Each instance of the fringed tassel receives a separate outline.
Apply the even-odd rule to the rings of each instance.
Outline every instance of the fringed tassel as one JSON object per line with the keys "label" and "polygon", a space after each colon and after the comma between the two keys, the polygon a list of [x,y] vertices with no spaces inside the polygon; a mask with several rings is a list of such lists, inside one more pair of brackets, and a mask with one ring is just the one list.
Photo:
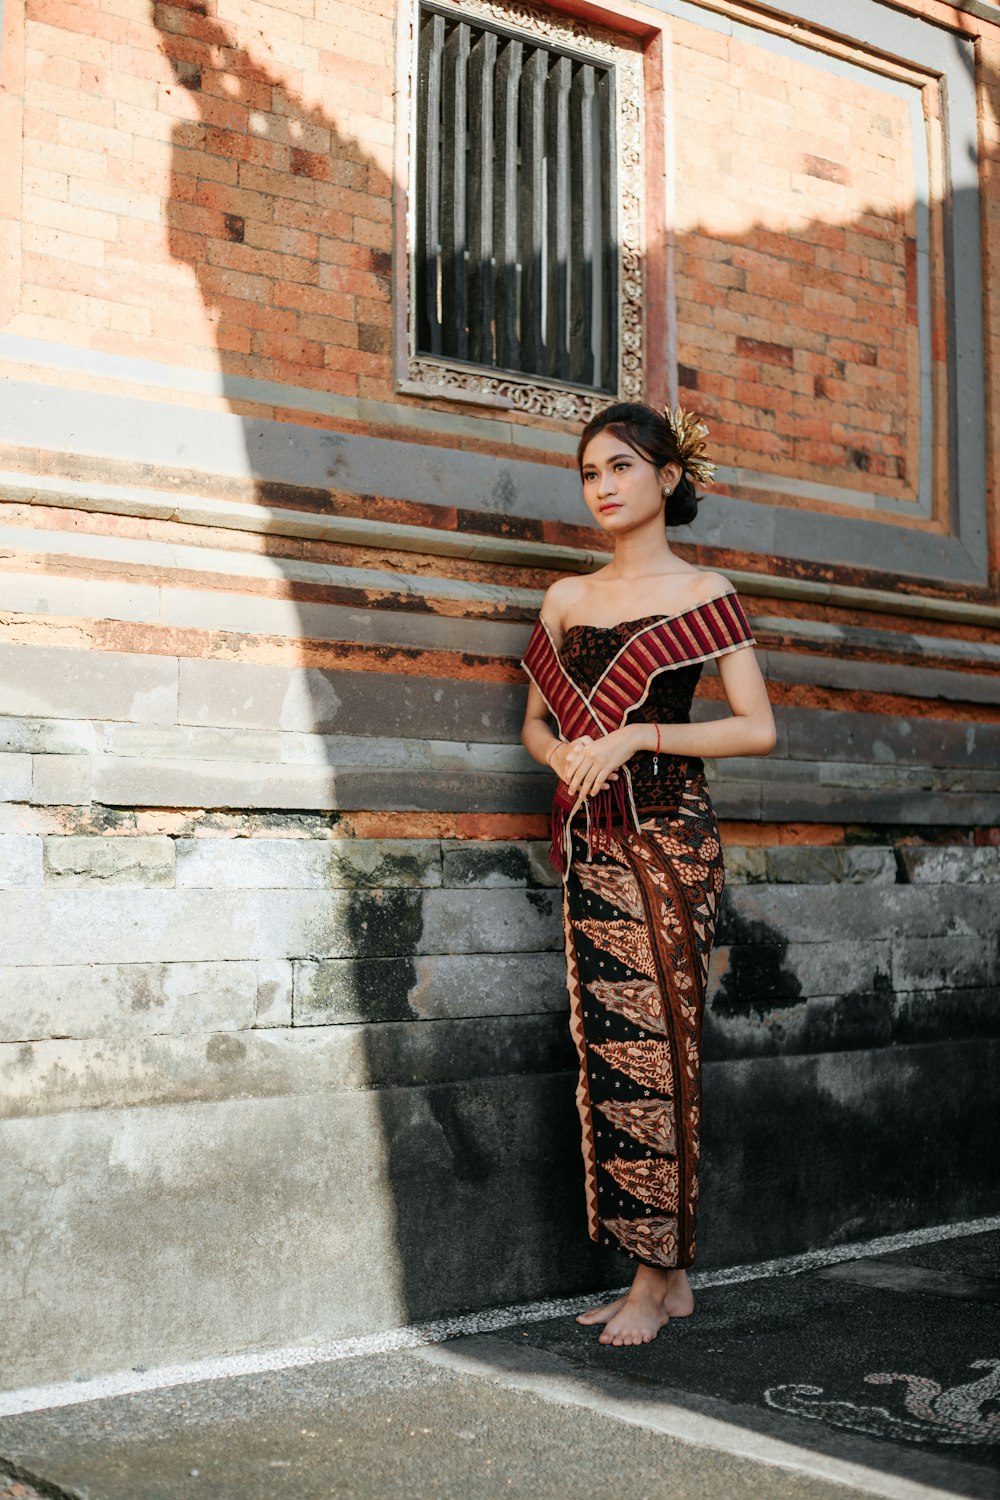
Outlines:
{"label": "fringed tassel", "polygon": [[592,862],[594,853],[611,849],[616,818],[624,826],[630,823],[638,832],[639,818],[635,803],[631,778],[626,768],[622,767],[619,780],[606,786],[598,796],[572,805],[561,784],[553,801],[550,823],[551,842],[550,857],[554,870],[566,879],[572,856],[572,819],[582,805],[586,820],[585,838],[588,862]]}
{"label": "fringed tassel", "polygon": [[565,837],[568,830],[566,811],[557,801],[553,801],[550,822],[551,843],[550,848],[550,857],[553,867],[557,873],[565,877],[568,872],[568,859],[565,846]]}

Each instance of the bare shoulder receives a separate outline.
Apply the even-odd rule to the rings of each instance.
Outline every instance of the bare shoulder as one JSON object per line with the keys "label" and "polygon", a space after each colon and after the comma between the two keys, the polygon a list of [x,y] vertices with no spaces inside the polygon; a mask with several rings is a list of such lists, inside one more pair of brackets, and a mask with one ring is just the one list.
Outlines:
{"label": "bare shoulder", "polygon": [[684,579],[684,607],[688,608],[698,606],[718,597],[722,594],[734,590],[730,579],[720,573],[708,570],[695,569]]}
{"label": "bare shoulder", "polygon": [[579,604],[586,591],[585,579],[580,575],[570,575],[554,581],[545,592],[540,613],[548,625],[562,629],[563,622],[575,604]]}

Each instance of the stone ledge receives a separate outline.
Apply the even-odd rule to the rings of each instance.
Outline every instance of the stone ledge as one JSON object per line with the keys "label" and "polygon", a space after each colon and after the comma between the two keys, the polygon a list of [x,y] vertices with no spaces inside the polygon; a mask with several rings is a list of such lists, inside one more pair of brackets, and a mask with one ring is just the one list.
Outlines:
{"label": "stone ledge", "polygon": [[0,1042],[7,1044],[58,1039],[67,1040],[106,1039],[113,1043],[150,1036],[197,1032],[245,1031],[254,1023],[262,966],[249,961],[206,961],[198,962],[140,962],[20,966],[0,969]]}
{"label": "stone ledge", "polygon": [[931,847],[902,847],[899,852],[899,857],[910,882],[916,884],[975,884],[1000,882],[1000,846],[973,847],[951,846]]}
{"label": "stone ledge", "polygon": [[0,1048],[0,1118],[13,1119],[85,1110],[133,1108],[154,1105],[307,1095],[433,1085],[475,1078],[565,1071],[573,1059],[573,1045],[562,1015],[525,1015],[437,1021],[434,1025],[389,1023],[196,1033],[130,1039],[46,1040]]}

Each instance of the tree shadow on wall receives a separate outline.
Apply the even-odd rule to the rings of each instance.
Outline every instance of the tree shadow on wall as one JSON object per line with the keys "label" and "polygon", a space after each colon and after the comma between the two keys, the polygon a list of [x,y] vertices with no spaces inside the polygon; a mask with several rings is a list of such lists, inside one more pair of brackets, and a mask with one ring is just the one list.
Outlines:
{"label": "tree shadow on wall", "polygon": [[[607,1282],[609,1261],[579,1233],[582,1180],[573,1096],[572,1047],[563,1015],[478,1016],[475,993],[440,1020],[418,1019],[408,997],[422,984],[415,955],[422,931],[421,892],[406,888],[407,874],[387,858],[360,880],[325,950],[358,954],[358,960],[311,964],[314,1020],[326,1000],[331,1021],[362,1024],[369,1092],[359,1095],[358,1114],[373,1099],[382,1141],[388,1215],[395,1223],[398,1288],[403,1322],[529,1299],[555,1278],[566,1293]],[[173,125],[170,195],[165,207],[170,255],[191,268],[214,333],[223,391],[237,415],[249,400],[281,406],[282,385],[353,394],[352,366],[372,370],[388,349],[388,331],[357,316],[358,303],[389,301],[389,254],[354,242],[355,220],[373,197],[390,203],[390,183],[373,159],[319,107],[307,107],[196,0],[186,5],[156,3],[153,14],[175,81],[198,114]],[[413,740],[441,739],[441,681],[338,672],[312,664],[304,673],[295,728],[327,736],[331,784],[358,788],[348,809],[438,806],[417,800],[391,801],[397,777],[338,763],[336,735]],[[303,583],[297,562],[351,561],[341,548],[271,536],[262,545],[286,576],[280,595],[298,606],[299,636],[315,647],[343,639],[322,591]],[[303,429],[241,417],[248,471],[261,506],[330,509],[331,494],[275,481],[288,459],[272,445]],[[317,1161],[316,1182],[349,1199],[351,1152],[343,1152],[339,1165]],[[499,689],[508,732],[515,740],[521,694]],[[528,1076],[512,1078],[508,1024],[521,1028],[515,1044]],[[461,723],[453,738],[491,741],[499,731]],[[310,442],[329,441],[329,478],[336,472],[338,434],[309,431]],[[340,815],[316,813],[306,820],[321,838]],[[395,640],[406,645],[410,615],[397,611]],[[353,1291],[345,1285],[333,1316],[349,1315]],[[359,1265],[365,1265],[367,1234],[358,1223]],[[554,895],[540,890],[532,894],[555,913]],[[400,685],[400,703],[391,702],[386,683]],[[327,1200],[317,1204],[317,1219],[333,1211]],[[455,646],[469,626],[455,620]],[[315,650],[302,650],[302,663],[316,662]]]}
{"label": "tree shadow on wall", "polygon": [[[532,1296],[548,1264],[564,1292],[625,1280],[626,1262],[599,1254],[584,1237],[582,1182],[570,1046],[562,1015],[538,1019],[538,1053],[546,1062],[514,1089],[498,1028],[494,1063],[485,1019],[464,1022],[478,1033],[470,1043],[454,1020],[411,1022],[410,996],[418,983],[420,928],[417,896],[403,889],[357,895],[342,932],[350,951],[361,956],[342,1018],[371,1023],[366,1036],[368,1080],[376,1092],[405,1314],[409,1320]],[[354,243],[355,194],[389,198],[389,183],[379,166],[322,108],[306,106],[203,8],[159,4],[153,12],[178,85],[197,109],[197,118],[178,120],[173,133],[174,164],[167,212],[170,254],[190,266],[214,329],[222,388],[237,415],[246,401],[281,403],[280,387],[310,384],[319,391],[354,393],[349,367],[384,370],[387,333],[358,319],[355,298],[389,304],[389,255]],[[681,369],[682,400],[699,407],[719,433],[749,400],[773,393],[772,420],[787,403],[794,347],[746,339],[745,370],[713,368],[694,351]],[[730,1257],[748,1259],[781,1221],[788,1183],[774,1175],[726,1184],[729,1202],[723,1234]],[[414,697],[403,729],[386,701],[385,679],[374,676],[352,732],[426,739],[440,738],[438,712]],[[754,274],[766,275],[776,230],[760,221],[729,240],[728,274],[744,274],[738,291],[755,297]],[[846,462],[856,479],[907,481],[906,454],[890,432],[885,442],[850,446]],[[274,482],[265,424],[243,417],[248,464],[261,505],[304,502]],[[844,395],[845,359],[829,353],[808,369],[806,400],[833,409]],[[324,557],[323,549],[270,538],[268,553],[288,567],[287,599],[301,600],[292,560]],[[327,711],[334,672],[315,670],[311,728],[320,733],[344,733]],[[741,551],[721,539],[716,546],[686,548],[709,566],[755,565],[749,539]],[[674,250],[680,273],[697,281],[710,234],[682,236]],[[772,1156],[774,1121],[742,1121],[746,1160]],[[825,234],[834,259],[851,225],[815,220],[800,231],[804,244]],[[479,1047],[478,1074],[456,1084],[451,1054],[456,1045]],[[315,642],[329,629],[302,603],[301,635]],[[901,320],[914,312],[913,290],[904,267],[897,294]],[[878,369],[879,329],[873,329],[867,368]],[[892,587],[896,577],[866,568],[866,581]],[[331,478],[336,470],[336,434],[322,434],[330,443]],[[821,441],[805,427],[797,440],[804,445]],[[410,1068],[410,1087],[392,1086]],[[827,287],[836,282],[835,265],[825,272]],[[407,938],[393,951],[392,932]],[[844,1216],[834,1203],[831,1224]],[[871,402],[882,399],[873,380]],[[467,724],[470,740],[484,736]]]}

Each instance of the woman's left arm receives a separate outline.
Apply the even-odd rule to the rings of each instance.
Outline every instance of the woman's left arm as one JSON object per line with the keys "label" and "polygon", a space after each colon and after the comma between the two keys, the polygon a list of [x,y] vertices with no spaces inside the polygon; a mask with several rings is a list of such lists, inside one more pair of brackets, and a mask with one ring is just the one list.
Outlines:
{"label": "woman's left arm", "polygon": [[660,754],[712,758],[769,754],[776,744],[776,730],[766,687],[754,650],[750,646],[726,653],[717,658],[720,677],[731,713],[728,717],[703,723],[677,724],[628,723],[591,745],[568,782],[574,794],[594,795],[602,789],[614,771],[639,750],[656,751],[658,730]]}
{"label": "woman's left arm", "polygon": [[661,753],[711,758],[770,754],[776,743],[776,729],[764,679],[753,648],[747,647],[726,653],[717,658],[719,673],[731,713],[729,717],[700,723],[655,725],[638,723],[623,727],[634,734],[633,750],[655,750],[658,727]]}

